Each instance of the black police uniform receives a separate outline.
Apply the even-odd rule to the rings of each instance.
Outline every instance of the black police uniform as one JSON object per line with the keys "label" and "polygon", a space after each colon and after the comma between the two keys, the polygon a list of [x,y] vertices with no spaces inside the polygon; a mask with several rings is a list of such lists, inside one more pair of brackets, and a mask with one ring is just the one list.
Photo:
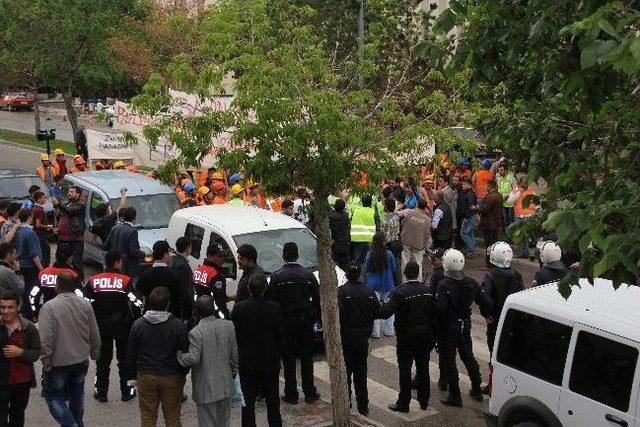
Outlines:
{"label": "black police uniform", "polygon": [[417,395],[421,408],[426,409],[430,395],[429,361],[435,338],[435,321],[437,314],[435,307],[435,299],[429,288],[418,280],[405,282],[391,291],[388,302],[382,305],[378,318],[388,318],[395,313],[395,325],[397,340],[397,355],[399,371],[399,382],[400,390],[396,405],[400,411],[408,411],[411,397],[411,368],[414,361],[416,365],[416,375]]}
{"label": "black police uniform", "polygon": [[210,295],[213,299],[218,310],[215,316],[225,319],[230,319],[230,314],[227,306],[226,283],[226,279],[221,268],[215,265],[212,261],[205,259],[202,265],[199,265],[193,272],[193,280],[195,295],[195,299],[204,295]]}
{"label": "black police uniform", "polygon": [[110,367],[113,355],[113,344],[115,340],[116,355],[120,380],[120,389],[124,400],[128,400],[135,395],[132,388],[127,385],[128,380],[134,378],[134,367],[128,363],[127,354],[127,348],[130,330],[134,319],[142,313],[143,303],[133,291],[132,279],[118,270],[108,269],[104,272],[90,277],[85,286],[85,294],[87,298],[91,299],[99,330],[101,339],[100,355],[96,363],[96,380],[95,387],[96,395],[105,398],[108,392]]}
{"label": "black police uniform", "polygon": [[319,285],[313,273],[308,269],[297,263],[287,263],[280,269],[272,274],[266,295],[270,299],[281,304],[284,322],[285,348],[282,357],[285,382],[285,398],[289,401],[297,401],[298,395],[296,376],[296,358],[300,357],[301,367],[302,386],[306,399],[315,400],[318,394],[314,384],[313,369],[313,326],[320,313]]}
{"label": "black police uniform", "polygon": [[[440,315],[441,339],[439,343],[443,358],[445,373],[449,389],[449,396],[447,401],[451,401],[458,406],[462,404],[459,386],[459,379],[455,356],[458,351],[471,379],[473,397],[482,399],[481,384],[481,376],[478,364],[473,354],[471,335],[471,306],[474,301],[479,305],[483,315],[487,316],[491,310],[491,304],[489,300],[484,294],[476,281],[466,276],[461,272],[444,272],[447,276],[440,284],[436,298],[436,304]],[[450,276],[456,274],[457,280]],[[460,273],[459,277],[456,273]]]}
{"label": "black police uniform", "polygon": [[512,268],[503,268],[494,266],[488,271],[483,279],[481,286],[483,293],[490,299],[492,308],[490,314],[494,321],[487,325],[487,342],[490,353],[493,353],[493,347],[498,324],[506,298],[510,295],[523,290],[523,283],[521,274]]}
{"label": "black police uniform", "polygon": [[350,398],[351,396],[351,384],[353,379],[358,411],[366,415],[368,410],[367,369],[368,347],[368,340],[371,333],[376,315],[380,307],[380,303],[375,293],[361,283],[351,281],[338,288],[338,299],[343,353],[345,361]]}
{"label": "black police uniform", "polygon": [[542,266],[535,272],[534,279],[532,286],[539,286],[559,281],[565,277],[569,272],[568,270],[562,262],[563,261],[556,261]]}
{"label": "black police uniform", "polygon": [[[439,376],[438,383],[440,390],[446,390],[447,386],[443,358],[439,343],[442,339],[440,336],[442,330],[439,326],[435,329],[438,331],[435,338],[436,340],[436,348],[438,355]],[[434,269],[430,279],[430,291],[435,298],[437,294],[438,287],[441,281],[446,278],[443,267],[439,267]],[[438,315],[435,321],[438,326],[440,319]]]}

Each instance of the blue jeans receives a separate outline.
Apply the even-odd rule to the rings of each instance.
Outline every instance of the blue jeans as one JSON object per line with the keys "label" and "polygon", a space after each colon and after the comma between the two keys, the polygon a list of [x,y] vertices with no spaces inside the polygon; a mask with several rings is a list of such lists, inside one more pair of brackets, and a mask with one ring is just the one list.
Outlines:
{"label": "blue jeans", "polygon": [[[89,362],[84,362],[66,366],[54,367],[48,372],[44,373],[42,384],[44,397],[51,414],[56,422],[64,427],[84,427],[83,421],[84,405],[84,384]],[[68,401],[68,407],[66,401]]]}
{"label": "blue jeans", "polygon": [[514,207],[504,207],[503,205],[503,210],[502,214],[503,220],[503,229],[506,234],[507,227],[508,228],[515,220],[515,218]]}
{"label": "blue jeans", "polygon": [[461,238],[464,244],[465,248],[468,253],[473,253],[476,251],[475,234],[475,230],[477,221],[477,217],[475,214],[462,220],[461,229]]}

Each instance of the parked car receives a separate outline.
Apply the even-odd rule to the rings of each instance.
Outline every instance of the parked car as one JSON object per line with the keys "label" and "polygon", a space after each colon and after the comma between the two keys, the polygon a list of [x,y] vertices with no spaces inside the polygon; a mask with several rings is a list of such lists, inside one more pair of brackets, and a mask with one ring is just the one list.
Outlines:
{"label": "parked car", "polygon": [[580,279],[580,287],[574,287],[567,301],[559,293],[556,284],[537,287],[511,295],[507,299],[499,322],[492,359],[493,371],[491,396],[486,419],[488,425],[509,426],[540,426],[555,427],[612,426],[631,427],[640,425],[638,402],[640,387],[640,371],[638,363],[640,348],[640,287],[623,284],[616,290],[610,280],[595,279],[593,286],[585,279]]}
{"label": "parked car", "polygon": [[17,110],[22,109],[32,111],[34,107],[35,99],[33,95],[26,92],[6,92],[0,99],[0,107],[9,110]]}
{"label": "parked car", "polygon": [[179,200],[172,188],[142,174],[133,173],[122,170],[105,170],[101,171],[90,171],[78,174],[67,174],[63,183],[63,194],[67,193],[68,188],[72,185],[76,185],[82,188],[87,207],[86,216],[87,231],[85,232],[84,253],[86,258],[97,263],[103,263],[104,253],[101,240],[88,230],[96,219],[95,209],[104,202],[108,202],[112,210],[116,210],[120,199],[120,189],[124,187],[127,191],[126,206],[136,208],[137,216],[135,226],[138,230],[139,241],[141,250],[144,254],[141,267],[143,271],[153,264],[152,247],[156,241],[165,239],[169,221],[173,213],[181,207]]}

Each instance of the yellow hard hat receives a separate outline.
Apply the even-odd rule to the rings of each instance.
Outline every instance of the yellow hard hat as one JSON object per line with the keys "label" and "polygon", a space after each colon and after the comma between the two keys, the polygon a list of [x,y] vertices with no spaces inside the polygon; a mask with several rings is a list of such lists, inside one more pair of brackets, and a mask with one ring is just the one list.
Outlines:
{"label": "yellow hard hat", "polygon": [[40,160],[43,161],[50,161],[50,158],[48,154],[44,153],[42,155],[41,153]]}
{"label": "yellow hard hat", "polygon": [[198,190],[198,194],[202,196],[203,196],[209,193],[210,189],[206,186],[201,186]]}
{"label": "yellow hard hat", "polygon": [[55,149],[53,154],[56,156],[61,155],[65,155],[65,153],[61,148],[57,148]]}
{"label": "yellow hard hat", "polygon": [[246,189],[250,189],[255,186],[254,180],[250,179],[245,183],[245,187]]}
{"label": "yellow hard hat", "polygon": [[231,188],[231,192],[234,196],[240,194],[243,190],[243,189],[242,185],[238,184],[234,184]]}
{"label": "yellow hard hat", "polygon": [[113,165],[114,169],[123,169],[125,168],[125,164],[124,162],[119,160],[120,161],[116,161]]}
{"label": "yellow hard hat", "polygon": [[216,172],[212,175],[212,179],[215,180],[224,180],[223,174],[220,172]]}

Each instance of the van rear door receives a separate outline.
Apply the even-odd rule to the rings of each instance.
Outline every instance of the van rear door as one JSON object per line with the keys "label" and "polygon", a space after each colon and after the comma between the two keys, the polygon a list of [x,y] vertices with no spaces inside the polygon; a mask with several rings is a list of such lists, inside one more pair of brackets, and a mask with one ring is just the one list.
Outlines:
{"label": "van rear door", "polygon": [[573,336],[561,394],[558,417],[564,427],[593,426],[634,427],[638,392],[638,359],[640,344],[616,335],[584,325],[576,325]]}

